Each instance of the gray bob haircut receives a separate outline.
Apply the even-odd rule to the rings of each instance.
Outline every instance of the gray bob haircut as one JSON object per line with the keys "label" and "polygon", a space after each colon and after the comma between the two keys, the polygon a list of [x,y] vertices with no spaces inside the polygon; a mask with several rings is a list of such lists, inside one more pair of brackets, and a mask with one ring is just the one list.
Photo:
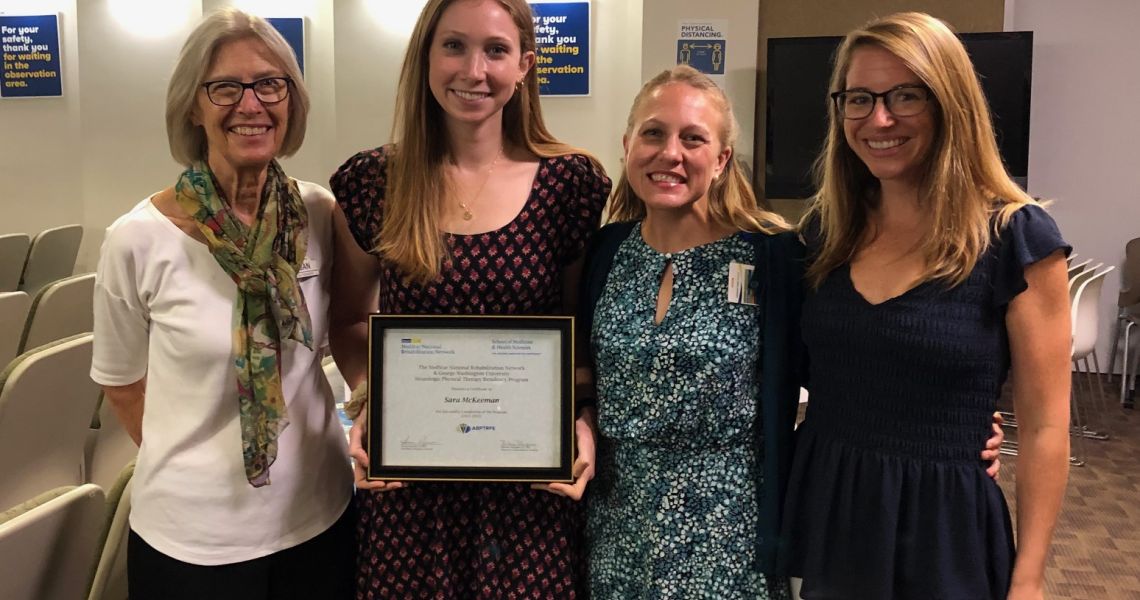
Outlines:
{"label": "gray bob haircut", "polygon": [[262,18],[234,8],[223,8],[206,17],[189,36],[182,49],[168,86],[166,106],[166,126],[171,154],[178,163],[188,166],[198,160],[205,160],[207,153],[207,140],[203,129],[193,124],[191,118],[196,106],[198,92],[220,46],[231,41],[248,38],[260,39],[277,59],[278,64],[292,81],[288,97],[289,109],[289,124],[282,143],[280,156],[290,156],[299,150],[305,136],[310,99],[295,56],[290,46],[271,24]]}

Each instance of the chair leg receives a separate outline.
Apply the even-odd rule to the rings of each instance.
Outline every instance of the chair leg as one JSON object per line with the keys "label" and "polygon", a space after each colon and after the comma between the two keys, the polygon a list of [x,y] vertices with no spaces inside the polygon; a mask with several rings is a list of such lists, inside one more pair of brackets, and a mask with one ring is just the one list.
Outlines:
{"label": "chair leg", "polygon": [[1129,366],[1130,333],[1134,324],[1131,320],[1124,325],[1121,370],[1121,381],[1120,404],[1126,408],[1131,408],[1131,402],[1127,395]]}
{"label": "chair leg", "polygon": [[1094,367],[1093,374],[1097,389],[1097,405],[1102,417],[1107,416],[1109,408],[1107,403],[1103,381],[1104,376],[1099,365],[1099,360],[1095,348],[1090,356]]}
{"label": "chair leg", "polygon": [[1121,330],[1125,322],[1124,316],[1126,313],[1122,307],[1118,313],[1112,337],[1110,349],[1108,374],[1111,378],[1114,369],[1117,355],[1118,347],[1120,340]]}

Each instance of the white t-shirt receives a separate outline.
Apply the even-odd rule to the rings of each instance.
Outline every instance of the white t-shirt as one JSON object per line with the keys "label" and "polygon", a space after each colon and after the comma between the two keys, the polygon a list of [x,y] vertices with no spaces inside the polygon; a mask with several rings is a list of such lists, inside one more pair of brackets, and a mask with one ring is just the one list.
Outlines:
{"label": "white t-shirt", "polygon": [[245,478],[232,341],[237,287],[204,245],[184,233],[146,199],[108,228],[100,257],[95,288],[94,352],[90,376],[99,384],[117,387],[147,378],[141,443],[134,475],[130,527],[150,545],[172,558],[198,565],[220,565],[253,559],[301,544],[328,529],[345,510],[352,492],[352,476],[342,427],[336,415],[331,390],[321,368],[319,350],[326,341],[332,257],[332,195],[317,184],[298,182],[308,213],[308,247],[298,278],[309,309],[315,352],[293,341],[284,341],[281,354],[282,385],[290,423],[279,437],[277,457],[270,470],[270,485],[254,489]]}

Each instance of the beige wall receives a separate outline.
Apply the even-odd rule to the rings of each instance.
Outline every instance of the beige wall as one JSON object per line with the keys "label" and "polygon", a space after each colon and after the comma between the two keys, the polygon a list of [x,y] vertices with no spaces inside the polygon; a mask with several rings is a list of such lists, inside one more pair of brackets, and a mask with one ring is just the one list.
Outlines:
{"label": "beige wall", "polygon": [[[0,0],[0,10],[8,14],[60,13],[65,97],[0,101],[0,208],[6,216],[0,224],[0,233],[37,231],[66,223],[84,223],[85,237],[77,264],[78,273],[94,269],[105,227],[147,195],[172,184],[181,169],[170,157],[165,133],[164,108],[166,87],[183,41],[202,15],[231,4],[265,16],[303,16],[306,20],[306,79],[312,98],[308,132],[301,152],[283,162],[290,175],[325,185],[333,170],[354,153],[389,141],[397,79],[409,33],[425,0],[174,0],[137,2],[125,13],[119,9],[132,3],[119,0]],[[642,0],[593,0],[592,5],[592,87],[590,97],[543,99],[548,126],[559,138],[595,153],[612,174],[620,170],[621,136],[626,108],[639,87]]]}
{"label": "beige wall", "polygon": [[[759,77],[756,88],[755,167],[757,173],[763,173],[765,131],[764,127],[767,51],[768,37],[829,36],[843,35],[873,18],[905,10],[923,11],[948,21],[958,32],[1002,31],[1005,7],[1003,0],[864,0],[857,2],[836,2],[828,0],[759,0],[759,13],[757,59]],[[802,211],[804,200],[768,199],[775,209],[788,217],[797,218]],[[756,185],[757,194],[764,199],[762,185]]]}
{"label": "beige wall", "polygon": [[[736,145],[737,157],[747,165],[752,165],[753,132],[756,126],[755,94],[757,69],[756,56],[753,50],[757,46],[758,32],[754,25],[758,18],[761,3],[757,0],[646,0],[642,26],[642,57],[640,74],[643,81],[676,64],[676,44],[679,21],[728,20],[724,87],[740,124],[741,134]],[[622,107],[628,113],[628,104]]]}

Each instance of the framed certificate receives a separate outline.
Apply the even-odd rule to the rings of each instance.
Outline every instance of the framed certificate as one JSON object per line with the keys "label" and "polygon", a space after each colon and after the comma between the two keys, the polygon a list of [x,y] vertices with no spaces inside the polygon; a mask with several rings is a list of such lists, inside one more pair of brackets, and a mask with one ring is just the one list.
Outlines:
{"label": "framed certificate", "polygon": [[450,316],[415,316],[371,315],[369,323],[368,424],[366,445],[369,456],[368,478],[393,481],[571,482],[574,450],[574,330],[572,317]]}

